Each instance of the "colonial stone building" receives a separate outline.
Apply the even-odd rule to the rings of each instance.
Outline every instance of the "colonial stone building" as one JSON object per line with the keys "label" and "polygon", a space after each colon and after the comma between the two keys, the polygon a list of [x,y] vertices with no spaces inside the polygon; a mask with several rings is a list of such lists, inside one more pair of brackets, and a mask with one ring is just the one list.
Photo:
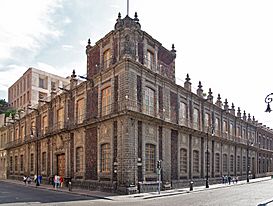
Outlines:
{"label": "colonial stone building", "polygon": [[37,170],[45,179],[57,173],[65,177],[71,177],[73,186],[94,189],[110,190],[124,193],[130,189],[137,189],[141,192],[155,190],[157,178],[156,161],[162,159],[162,176],[163,186],[175,188],[187,186],[192,178],[195,184],[204,184],[208,165],[208,174],[210,183],[219,181],[223,175],[239,176],[243,180],[249,172],[253,178],[272,174],[273,134],[272,130],[264,126],[249,115],[235,108],[233,104],[229,105],[227,101],[222,102],[220,95],[215,99],[210,89],[205,99],[200,81],[196,92],[191,90],[191,83],[188,74],[183,86],[177,85],[175,81],[175,64],[176,52],[174,46],[169,50],[163,47],[161,43],[142,30],[137,15],[132,19],[128,16],[122,19],[119,14],[114,30],[110,32],[93,46],[89,40],[86,48],[87,62],[87,80],[79,84],[74,71],[71,77],[70,88],[57,95],[54,88],[51,93],[51,101],[39,103],[34,111],[30,111],[23,117],[6,126],[0,130],[7,133],[8,142],[5,148],[7,152],[8,178],[19,178],[24,174],[35,175]]}

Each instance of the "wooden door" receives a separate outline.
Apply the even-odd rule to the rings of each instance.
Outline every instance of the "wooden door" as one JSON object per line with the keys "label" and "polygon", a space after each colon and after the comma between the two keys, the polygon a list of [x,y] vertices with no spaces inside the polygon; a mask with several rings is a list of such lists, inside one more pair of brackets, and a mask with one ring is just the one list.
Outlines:
{"label": "wooden door", "polygon": [[60,154],[62,155],[58,155],[57,158],[57,171],[59,176],[65,177],[65,154]]}

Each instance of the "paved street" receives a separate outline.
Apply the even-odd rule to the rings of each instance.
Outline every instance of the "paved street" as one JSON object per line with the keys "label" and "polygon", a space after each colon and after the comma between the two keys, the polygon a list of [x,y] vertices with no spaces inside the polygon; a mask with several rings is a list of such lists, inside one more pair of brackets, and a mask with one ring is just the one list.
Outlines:
{"label": "paved street", "polygon": [[46,190],[29,186],[25,186],[21,184],[13,184],[5,182],[0,182],[0,204],[9,203],[13,203],[10,205],[14,205],[14,203],[43,203],[64,202],[72,201],[85,200],[90,200],[97,199],[93,197],[83,196],[54,191]]}
{"label": "paved street", "polygon": [[164,197],[159,197],[154,193],[150,193],[125,196],[111,196],[103,198],[97,198],[89,196],[81,196],[62,191],[64,192],[51,191],[47,189],[38,189],[34,187],[27,187],[21,184],[13,184],[5,182],[0,182],[0,204],[7,203],[3,205],[74,205],[85,206],[89,205],[104,206],[139,206],[137,205],[146,206],[151,206],[155,205],[160,206],[170,205],[175,206],[222,206],[220,205],[227,206],[273,206],[273,181],[268,178],[264,181],[246,184],[244,180],[237,184],[239,185],[233,185],[229,186],[225,185],[213,185],[208,189],[203,188],[205,187],[194,188],[194,191],[189,193],[187,189],[169,192],[167,191],[163,192]]}

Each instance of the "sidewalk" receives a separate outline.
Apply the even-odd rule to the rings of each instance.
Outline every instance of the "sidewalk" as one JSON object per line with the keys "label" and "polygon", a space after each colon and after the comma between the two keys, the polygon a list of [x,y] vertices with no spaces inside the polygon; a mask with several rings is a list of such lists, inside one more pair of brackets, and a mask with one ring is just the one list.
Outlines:
{"label": "sidewalk", "polygon": [[[141,199],[149,199],[167,196],[180,195],[178,194],[190,193],[199,192],[207,190],[211,190],[219,188],[230,187],[237,186],[245,184],[250,184],[262,181],[266,181],[271,180],[271,177],[265,177],[261,178],[251,179],[249,183],[246,182],[246,180],[238,181],[238,183],[225,184],[214,184],[209,186],[209,188],[205,188],[205,186],[201,186],[195,187],[194,186],[193,191],[189,191],[189,188],[184,188],[171,190],[161,191],[160,195],[158,192],[142,193],[135,194],[129,195],[118,195],[113,193],[109,193],[100,191],[94,191],[79,189],[75,189],[73,188],[70,192],[67,187],[60,188],[56,189],[51,185],[45,185],[43,184],[37,187],[37,189],[45,189],[54,191],[59,192],[63,192],[80,195],[94,197],[100,199],[118,201],[127,201]],[[11,180],[7,179],[9,180],[0,180],[0,181],[5,182],[24,185],[23,181]],[[26,187],[36,187],[35,183],[31,183],[31,184]]]}

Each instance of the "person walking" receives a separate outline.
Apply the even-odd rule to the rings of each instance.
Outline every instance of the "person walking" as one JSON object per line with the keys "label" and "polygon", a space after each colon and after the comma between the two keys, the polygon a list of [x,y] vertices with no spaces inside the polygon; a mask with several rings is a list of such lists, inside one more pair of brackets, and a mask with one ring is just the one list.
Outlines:
{"label": "person walking", "polygon": [[229,186],[231,183],[231,176],[229,174],[228,179]]}
{"label": "person walking", "polygon": [[60,176],[60,185],[61,189],[63,185],[63,178],[64,177]]}
{"label": "person walking", "polygon": [[57,175],[55,175],[54,178],[54,188],[57,189]]}
{"label": "person walking", "polygon": [[27,179],[26,175],[23,176],[23,181],[26,186]]}

